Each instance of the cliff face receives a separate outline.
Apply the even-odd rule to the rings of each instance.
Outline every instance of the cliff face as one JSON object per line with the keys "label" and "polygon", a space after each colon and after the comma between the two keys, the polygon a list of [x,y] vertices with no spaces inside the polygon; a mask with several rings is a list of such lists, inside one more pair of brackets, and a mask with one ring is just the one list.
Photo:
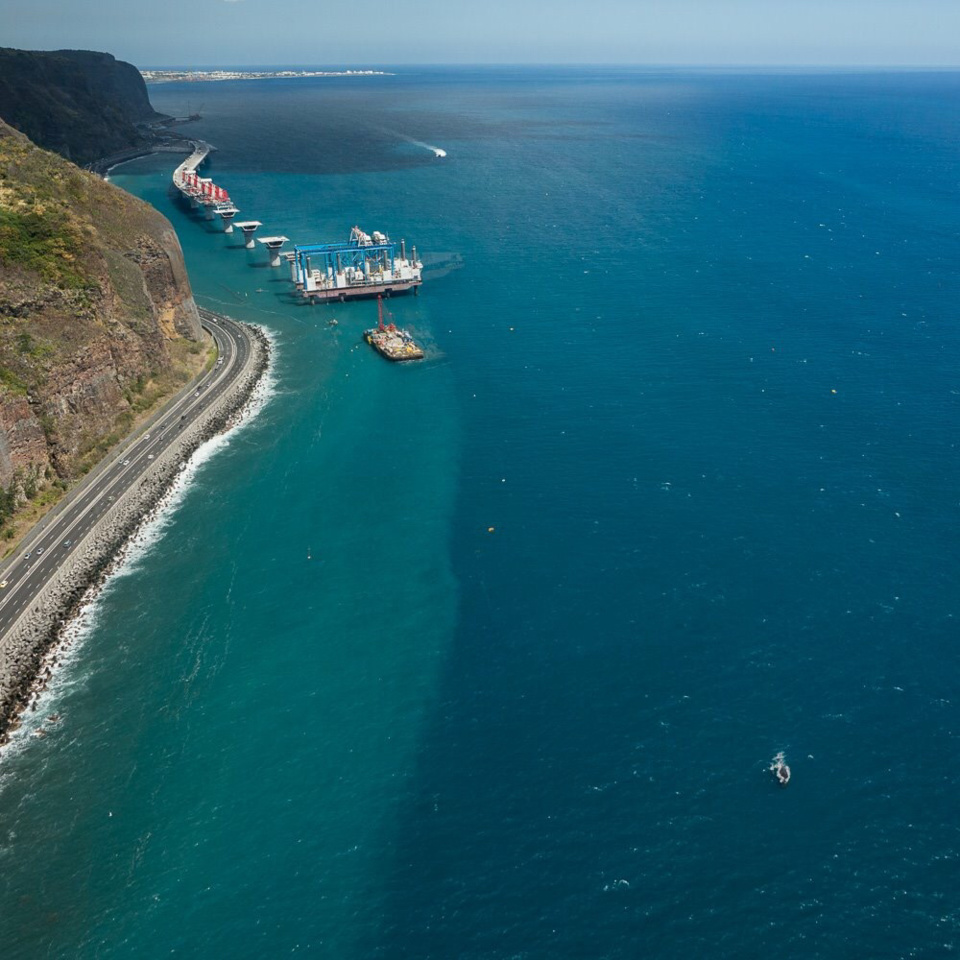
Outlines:
{"label": "cliff face", "polygon": [[85,51],[26,51],[0,47],[0,117],[41,146],[82,164],[145,143],[144,137],[134,124],[161,118],[151,107],[143,79],[135,67],[108,54]]}
{"label": "cliff face", "polygon": [[75,479],[132,425],[136,414],[189,379],[188,367],[196,364],[201,330],[177,238],[167,219],[146,204],[31,143],[0,120],[0,525],[13,506],[53,483]]}

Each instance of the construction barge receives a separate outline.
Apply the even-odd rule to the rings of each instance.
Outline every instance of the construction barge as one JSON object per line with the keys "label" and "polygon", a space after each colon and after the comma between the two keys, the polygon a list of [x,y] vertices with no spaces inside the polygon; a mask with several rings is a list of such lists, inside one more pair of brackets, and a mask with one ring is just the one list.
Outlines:
{"label": "construction barge", "polygon": [[407,257],[405,241],[401,240],[399,246],[378,230],[369,235],[355,225],[347,241],[322,244],[296,245],[292,253],[286,255],[290,263],[291,279],[301,297],[312,302],[344,301],[350,299],[385,297],[417,291],[422,282],[422,264],[417,257],[416,247],[412,248],[411,257]]}
{"label": "construction barge", "polygon": [[378,326],[364,332],[364,339],[382,356],[391,361],[398,362],[417,360],[423,359],[425,355],[423,350],[406,330],[397,328],[392,322],[384,325],[382,297],[378,296]]}

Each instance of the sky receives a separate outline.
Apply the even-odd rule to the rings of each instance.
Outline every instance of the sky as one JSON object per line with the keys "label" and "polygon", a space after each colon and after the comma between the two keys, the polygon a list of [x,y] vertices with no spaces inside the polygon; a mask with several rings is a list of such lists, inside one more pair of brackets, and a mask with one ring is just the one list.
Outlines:
{"label": "sky", "polygon": [[328,0],[0,0],[0,45],[29,49],[79,48],[106,51],[139,67],[257,65],[376,66],[405,64],[506,63],[546,63],[840,66],[960,66],[960,0],[477,0],[400,0],[332,3]]}

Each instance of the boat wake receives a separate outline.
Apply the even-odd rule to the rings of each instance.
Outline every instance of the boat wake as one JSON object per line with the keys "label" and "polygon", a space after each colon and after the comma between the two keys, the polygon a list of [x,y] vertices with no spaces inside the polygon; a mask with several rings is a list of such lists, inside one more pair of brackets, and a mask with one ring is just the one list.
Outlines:
{"label": "boat wake", "polygon": [[409,143],[423,148],[434,153],[435,157],[439,158],[443,158],[447,156],[446,150],[436,146],[410,138],[404,137]]}
{"label": "boat wake", "polygon": [[410,144],[432,152],[436,158],[443,158],[447,157],[447,151],[440,147],[417,140],[399,132],[383,128],[385,132],[397,137]]}

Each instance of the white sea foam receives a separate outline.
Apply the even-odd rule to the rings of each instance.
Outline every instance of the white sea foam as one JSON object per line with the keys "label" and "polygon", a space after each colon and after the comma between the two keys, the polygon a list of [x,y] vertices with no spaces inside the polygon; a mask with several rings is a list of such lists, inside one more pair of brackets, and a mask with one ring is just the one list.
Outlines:
{"label": "white sea foam", "polygon": [[52,736],[59,730],[61,721],[53,725],[47,718],[60,711],[60,705],[69,694],[84,687],[90,673],[84,670],[80,654],[86,641],[94,632],[98,624],[100,609],[97,595],[90,598],[64,628],[56,645],[45,653],[40,670],[42,676],[49,667],[52,672],[49,682],[33,696],[30,707],[21,716],[19,726],[10,733],[8,743],[0,747],[0,791],[5,786],[10,762],[45,735]]}
{"label": "white sea foam", "polygon": [[[20,726],[11,733],[8,743],[0,748],[0,762],[16,757],[30,744],[40,739],[39,733],[45,729],[51,736],[56,727],[47,722],[47,716],[55,712],[66,694],[82,686],[87,676],[78,662],[78,656],[86,641],[96,630],[102,610],[102,598],[116,581],[136,571],[153,546],[161,540],[172,522],[175,510],[184,500],[201,468],[221,450],[228,446],[233,438],[256,418],[277,392],[277,382],[274,373],[277,355],[276,338],[270,330],[257,326],[270,343],[270,363],[245,404],[233,417],[228,429],[202,443],[184,464],[171,485],[119,552],[106,579],[89,590],[78,612],[63,629],[58,640],[45,655],[40,674],[50,667],[52,672],[49,682],[36,694],[31,706],[23,713]],[[0,774],[0,790],[3,786],[3,778]]]}
{"label": "white sea foam", "polygon": [[161,540],[172,523],[175,510],[183,502],[198,472],[215,454],[229,445],[229,434],[219,434],[202,443],[185,463],[164,495],[151,510],[146,520],[132,535],[120,552],[115,566],[100,592],[107,588],[111,581],[130,575],[138,570],[141,562],[148,554],[153,546]]}
{"label": "white sea foam", "polygon": [[200,469],[219,452],[229,446],[233,438],[259,414],[277,391],[276,379],[273,373],[276,350],[276,338],[264,328],[258,327],[271,343],[271,364],[258,383],[244,407],[236,414],[227,430],[203,442],[185,463],[164,495],[151,510],[146,520],[135,532],[121,550],[110,576],[98,593],[106,589],[111,581],[130,575],[138,570],[141,562],[148,554],[154,545],[161,541],[173,521],[175,510],[184,501]]}
{"label": "white sea foam", "polygon": [[150,512],[147,519],[136,531],[122,550],[108,581],[128,575],[138,569],[140,563],[154,545],[160,541],[172,523],[176,508],[183,502],[201,468],[219,452],[230,446],[231,440],[253,421],[277,392],[277,383],[273,372],[276,358],[276,339],[270,331],[257,326],[270,343],[271,363],[257,384],[244,407],[235,414],[228,429],[202,443],[185,463],[167,491]]}

